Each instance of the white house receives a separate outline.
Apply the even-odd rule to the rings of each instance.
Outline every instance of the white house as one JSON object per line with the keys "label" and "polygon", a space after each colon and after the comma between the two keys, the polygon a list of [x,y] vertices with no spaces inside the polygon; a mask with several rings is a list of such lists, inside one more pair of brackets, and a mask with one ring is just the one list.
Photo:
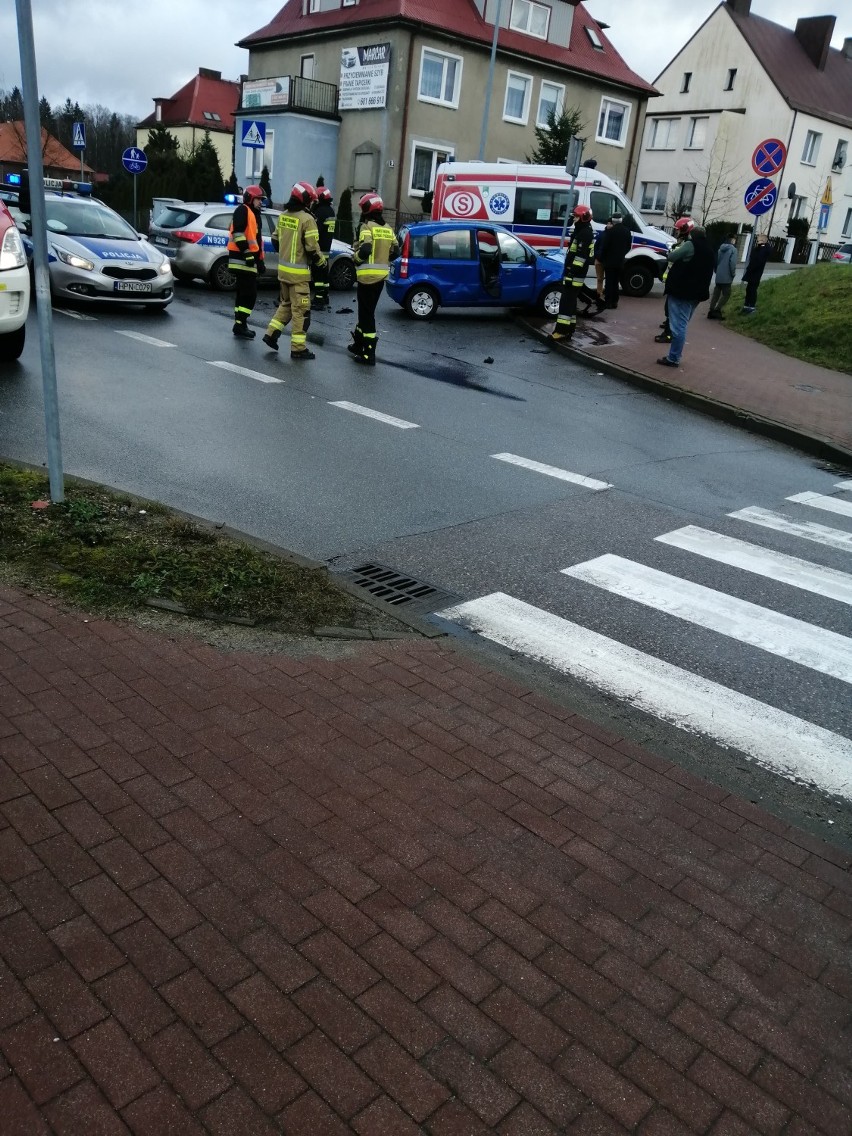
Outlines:
{"label": "white house", "polygon": [[[783,236],[789,218],[804,217],[810,222],[810,235],[831,244],[852,236],[852,165],[849,161],[852,138],[852,38],[846,38],[841,50],[829,47],[835,25],[834,15],[799,19],[794,31],[751,13],[751,0],[726,0],[717,7],[654,82],[661,94],[646,116],[634,194],[637,206],[650,223],[662,224],[673,207],[689,211],[697,221],[728,220],[735,224],[756,224],[757,230]],[[786,162],[768,177],[776,186],[757,203],[773,206],[757,216],[746,210],[745,195],[760,176],[751,163],[758,144],[768,139],[778,139],[786,149]],[[831,199],[829,210],[821,209],[822,199]],[[751,192],[756,198],[765,186]]]}

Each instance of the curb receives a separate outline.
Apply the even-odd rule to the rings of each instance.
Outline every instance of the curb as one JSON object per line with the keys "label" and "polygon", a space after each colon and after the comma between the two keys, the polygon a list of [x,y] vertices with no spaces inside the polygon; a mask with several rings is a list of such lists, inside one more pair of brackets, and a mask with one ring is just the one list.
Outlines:
{"label": "curb", "polygon": [[[327,564],[316,561],[231,527],[159,502],[174,516],[193,523],[202,530],[227,536],[300,567],[324,572],[331,577],[339,588],[363,604],[391,618],[426,639],[447,638],[447,633],[417,617],[403,612],[364,592],[353,584],[330,571]],[[346,627],[320,627],[312,630],[313,637],[371,641],[385,641],[406,637],[390,631],[385,632]],[[141,504],[152,501],[122,489],[65,473],[64,481],[95,489],[101,488]],[[45,466],[7,458],[0,455],[0,462],[14,468],[44,474]],[[147,606],[186,615],[180,604],[154,598]],[[253,624],[239,617],[226,619],[202,614],[201,618],[211,618],[211,621],[251,626]]]}
{"label": "curb", "polygon": [[808,433],[793,426],[763,417],[750,411],[691,391],[593,355],[577,347],[551,342],[549,336],[523,315],[517,319],[523,328],[542,342],[546,342],[552,350],[563,354],[577,362],[593,366],[609,375],[672,401],[678,402],[720,420],[794,447],[821,458],[848,466],[852,463],[852,451],[829,439]]}

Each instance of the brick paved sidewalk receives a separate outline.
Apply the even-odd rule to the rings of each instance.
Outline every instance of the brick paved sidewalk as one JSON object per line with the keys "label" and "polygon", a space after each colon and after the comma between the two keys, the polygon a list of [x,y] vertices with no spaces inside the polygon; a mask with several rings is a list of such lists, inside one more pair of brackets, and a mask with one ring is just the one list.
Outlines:
{"label": "brick paved sidewalk", "polygon": [[74,616],[6,587],[0,593],[0,1125],[3,1136],[61,1134],[363,1135],[573,1133],[848,1135],[852,1129],[852,894],[850,858],[484,669],[451,644],[418,641],[370,646],[341,661],[223,653],[202,644]]}
{"label": "brick paved sidewalk", "polygon": [[[742,411],[744,425],[750,420],[776,425],[839,451],[836,456],[852,458],[852,376],[796,360],[725,327],[724,322],[707,320],[707,304],[701,304],[689,325],[683,361],[679,370],[665,369],[655,362],[668,348],[653,341],[663,317],[663,295],[641,298],[621,297],[618,308],[590,321],[580,320],[572,346],[587,355],[592,362],[603,362],[644,377],[674,392],[684,391],[725,412]],[[527,322],[541,334],[549,333],[554,325],[537,317]]]}

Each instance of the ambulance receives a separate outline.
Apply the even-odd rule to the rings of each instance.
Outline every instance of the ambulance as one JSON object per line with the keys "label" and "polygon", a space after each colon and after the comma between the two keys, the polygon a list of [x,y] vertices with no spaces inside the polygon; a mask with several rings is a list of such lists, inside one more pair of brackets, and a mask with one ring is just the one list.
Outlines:
{"label": "ambulance", "polygon": [[569,204],[571,176],[560,166],[473,162],[442,163],[437,170],[432,212],[433,220],[486,220],[500,224],[538,250],[545,252],[559,248],[567,208],[569,217],[576,204],[585,204],[591,209],[596,232],[602,229],[613,213],[619,212],[632,232],[632,247],[626,258],[622,278],[622,289],[626,295],[642,296],[648,293],[665,268],[667,250],[674,244],[673,237],[645,223],[613,180],[596,169],[581,167],[577,176],[573,198]]}

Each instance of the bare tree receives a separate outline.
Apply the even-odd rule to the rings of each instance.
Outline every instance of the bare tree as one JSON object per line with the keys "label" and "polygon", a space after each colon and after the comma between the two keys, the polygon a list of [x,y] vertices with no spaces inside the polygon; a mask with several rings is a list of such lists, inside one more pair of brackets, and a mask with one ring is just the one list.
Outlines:
{"label": "bare tree", "polygon": [[705,227],[710,221],[726,219],[725,215],[735,206],[740,189],[738,173],[742,163],[729,158],[729,145],[727,137],[717,134],[704,162],[688,171],[696,186],[692,213],[697,223]]}

